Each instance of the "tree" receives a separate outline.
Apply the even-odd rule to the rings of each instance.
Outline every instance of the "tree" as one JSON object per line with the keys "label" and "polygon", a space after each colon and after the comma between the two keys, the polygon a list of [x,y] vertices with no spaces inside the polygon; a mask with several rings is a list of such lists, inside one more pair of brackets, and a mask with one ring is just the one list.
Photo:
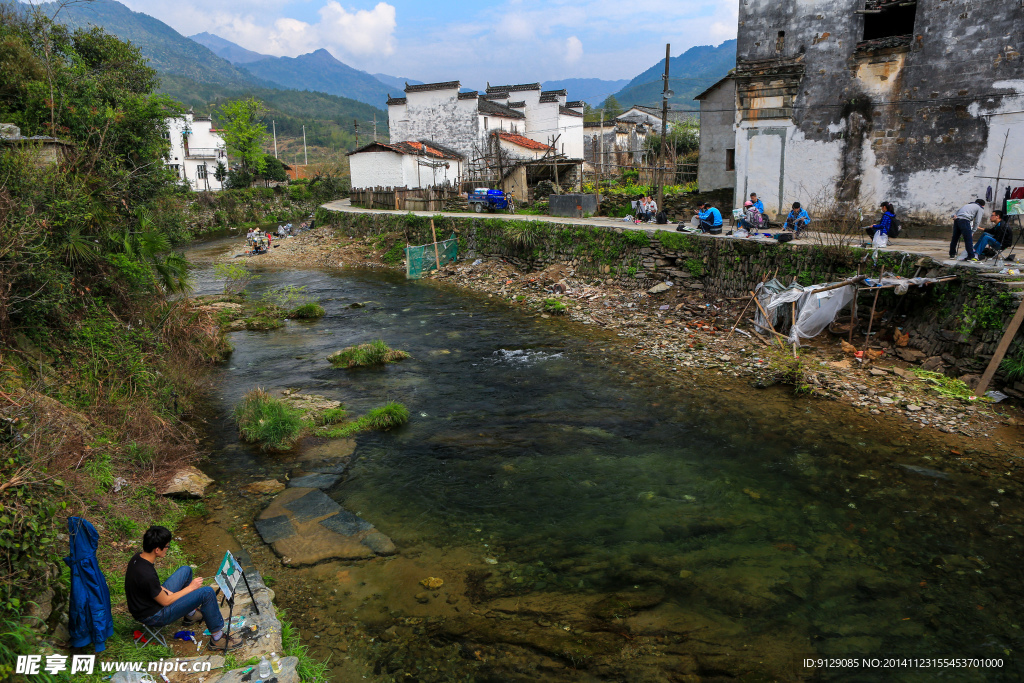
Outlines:
{"label": "tree", "polygon": [[228,176],[228,170],[224,162],[218,160],[216,168],[214,172],[214,176],[217,181],[223,184],[226,180]]}
{"label": "tree", "polygon": [[614,95],[610,95],[604,102],[602,106],[605,113],[605,120],[613,119],[622,114],[623,110]]}
{"label": "tree", "polygon": [[229,102],[221,107],[219,115],[224,131],[223,135],[229,151],[239,159],[242,172],[247,175],[261,175],[266,169],[266,156],[262,149],[267,137],[267,129],[263,120],[266,110],[262,102],[252,97],[246,99]]}
{"label": "tree", "polygon": [[260,174],[263,179],[267,181],[285,182],[288,178],[284,165],[281,161],[272,155],[266,154],[264,157],[264,170]]}

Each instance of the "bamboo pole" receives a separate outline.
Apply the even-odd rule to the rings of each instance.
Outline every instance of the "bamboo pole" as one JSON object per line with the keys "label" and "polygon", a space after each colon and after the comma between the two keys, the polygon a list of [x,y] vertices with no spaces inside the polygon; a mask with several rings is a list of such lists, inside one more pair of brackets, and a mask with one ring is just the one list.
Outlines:
{"label": "bamboo pole", "polygon": [[1001,363],[1024,318],[1024,299],[1022,299],[1020,306],[1004,332],[999,344],[982,377],[975,389],[976,394],[982,394],[987,390],[988,386]]}
{"label": "bamboo pole", "polygon": [[754,297],[752,296],[747,302],[744,307],[737,319],[732,329],[726,339],[727,342],[737,329]]}
{"label": "bamboo pole", "polygon": [[869,326],[866,333],[864,345],[861,353],[866,355],[866,351],[870,342],[870,336],[873,324],[873,319],[875,314],[878,297],[882,288],[880,286],[875,293],[869,317]]}
{"label": "bamboo pole", "polygon": [[[751,291],[750,294],[754,298],[754,302],[765,318],[767,324],[770,330],[776,335],[784,338],[782,334],[781,336],[774,328],[768,315],[757,299],[753,291]],[[786,349],[784,345],[780,340],[780,345],[783,351]]]}
{"label": "bamboo pole", "polygon": [[[852,302],[850,327],[848,341],[852,346],[852,338],[857,322],[857,292],[856,290]],[[858,265],[858,279],[860,276],[860,265]]]}
{"label": "bamboo pole", "polygon": [[439,257],[436,234],[433,218],[430,222],[434,243],[436,266],[437,264],[437,270],[440,270]]}

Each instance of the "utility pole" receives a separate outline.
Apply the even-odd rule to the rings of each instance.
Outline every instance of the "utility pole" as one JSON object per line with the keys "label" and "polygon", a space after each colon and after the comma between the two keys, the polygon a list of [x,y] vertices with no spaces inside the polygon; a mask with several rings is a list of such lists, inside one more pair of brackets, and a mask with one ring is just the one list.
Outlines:
{"label": "utility pole", "polygon": [[308,156],[306,146],[306,139],[305,128],[302,124],[303,141],[304,153],[304,164],[308,166]]}
{"label": "utility pole", "polygon": [[356,149],[360,148],[359,147],[358,130],[358,121],[359,120],[355,119],[353,120],[354,126],[355,137],[356,143]]}
{"label": "utility pole", "polygon": [[278,152],[276,136],[276,121],[272,121],[273,130],[274,146],[274,154],[275,158],[278,158]]}
{"label": "utility pole", "polygon": [[598,168],[598,181],[597,185],[598,189],[598,193],[600,193],[600,183],[603,177],[605,160],[604,155],[604,131],[603,127],[604,117],[604,110],[602,107],[600,117],[599,139],[600,147],[600,152]]}
{"label": "utility pole", "polygon": [[377,143],[377,128],[376,115],[374,112],[373,121],[373,141]]}
{"label": "utility pole", "polygon": [[659,183],[658,186],[657,199],[658,211],[664,211],[664,196],[663,194],[664,184],[663,169],[659,166],[664,163],[667,129],[668,98],[670,97],[671,92],[669,88],[669,74],[670,44],[666,44],[665,68],[663,90],[662,115],[662,127],[658,176]]}

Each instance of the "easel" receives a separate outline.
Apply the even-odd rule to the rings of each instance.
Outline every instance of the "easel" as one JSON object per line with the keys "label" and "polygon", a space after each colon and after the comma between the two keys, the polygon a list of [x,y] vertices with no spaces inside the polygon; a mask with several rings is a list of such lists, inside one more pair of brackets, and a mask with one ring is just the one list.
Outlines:
{"label": "easel", "polygon": [[231,623],[233,616],[234,598],[236,593],[237,577],[232,582],[231,573],[224,572],[225,568],[235,568],[240,573],[257,616],[261,613],[244,571],[233,556],[230,551],[226,551],[215,579],[222,591],[222,606],[226,600],[229,605],[229,612],[225,634],[226,641],[230,639]]}

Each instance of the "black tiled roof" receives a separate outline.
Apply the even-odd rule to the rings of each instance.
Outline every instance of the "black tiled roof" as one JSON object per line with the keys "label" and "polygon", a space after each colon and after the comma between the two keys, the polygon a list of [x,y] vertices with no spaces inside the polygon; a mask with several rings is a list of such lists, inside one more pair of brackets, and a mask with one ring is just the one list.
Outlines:
{"label": "black tiled roof", "polygon": [[572,108],[581,108],[581,109],[585,107],[585,101],[571,101],[567,102],[565,106]]}
{"label": "black tiled roof", "polygon": [[506,106],[514,108],[525,108],[526,104],[525,101],[517,101],[515,102],[508,102]]}
{"label": "black tiled roof", "polygon": [[407,98],[403,97],[392,97],[388,93],[387,105],[392,105],[407,104]]}
{"label": "black tiled roof", "polygon": [[566,89],[560,89],[558,90],[542,91],[540,95],[549,95],[553,94],[558,95],[567,96],[567,92]]}
{"label": "black tiled roof", "polygon": [[498,93],[488,93],[482,96],[489,100],[509,99],[509,92],[500,92]]}
{"label": "black tiled roof", "polygon": [[534,83],[530,84],[505,85],[495,86],[491,86],[488,84],[486,91],[488,94],[498,92],[530,91],[531,90],[541,90],[540,83]]}
{"label": "black tiled roof", "polygon": [[516,111],[506,106],[488,100],[481,96],[478,100],[478,109],[479,113],[484,114],[516,119],[525,119],[525,115],[521,112]]}
{"label": "black tiled roof", "polygon": [[475,99],[479,96],[477,91],[471,91],[469,92],[460,92],[458,95],[458,99],[461,100]]}
{"label": "black tiled roof", "polygon": [[583,118],[583,113],[579,112],[564,106],[559,106],[559,114],[564,115],[573,116]]}
{"label": "black tiled roof", "polygon": [[541,103],[555,103],[559,102],[557,94],[541,94],[539,101]]}
{"label": "black tiled roof", "polygon": [[410,85],[406,84],[405,91],[406,93],[415,92],[420,92],[436,90],[443,90],[454,89],[458,90],[460,86],[460,81],[451,81],[447,82],[433,83],[417,85]]}

